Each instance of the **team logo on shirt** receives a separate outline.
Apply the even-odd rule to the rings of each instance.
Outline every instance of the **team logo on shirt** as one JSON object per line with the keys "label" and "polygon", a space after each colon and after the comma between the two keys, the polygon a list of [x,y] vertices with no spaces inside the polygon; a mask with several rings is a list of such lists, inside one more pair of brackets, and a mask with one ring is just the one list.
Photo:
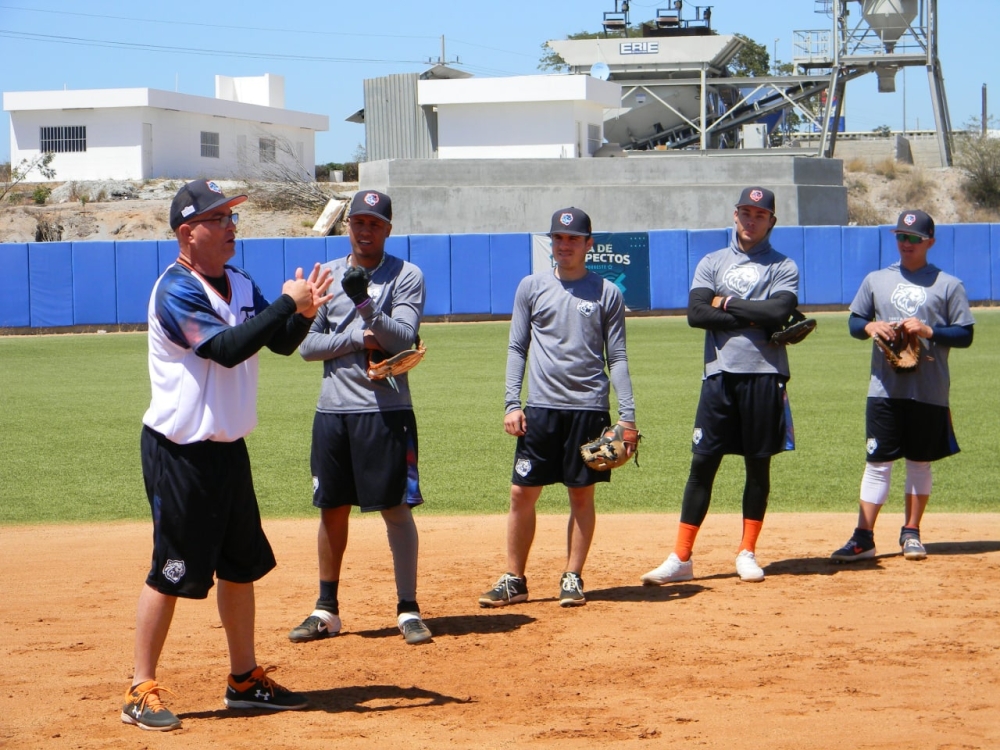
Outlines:
{"label": "team logo on shirt", "polygon": [[319,489],[319,480],[317,476],[312,476],[312,489],[314,497],[318,493]]}
{"label": "team logo on shirt", "polygon": [[701,428],[696,427],[693,432],[692,442],[696,445],[700,444],[703,437],[703,432]]}
{"label": "team logo on shirt", "polygon": [[866,443],[866,450],[869,455],[873,455],[878,448],[878,444],[877,439],[873,438],[869,438]]}
{"label": "team logo on shirt", "polygon": [[596,309],[596,306],[594,302],[586,300],[581,300],[577,307],[579,313],[586,317],[590,317]]}
{"label": "team logo on shirt", "polygon": [[531,470],[531,462],[527,459],[518,459],[515,464],[515,472],[522,477],[526,477]]}
{"label": "team logo on shirt", "polygon": [[177,584],[184,576],[186,572],[186,566],[184,560],[176,560],[168,559],[162,571],[164,577],[172,583]]}
{"label": "team logo on shirt", "polygon": [[926,302],[927,296],[926,289],[922,287],[915,285],[900,283],[896,287],[891,296],[891,304],[908,318],[914,316],[918,308]]}
{"label": "team logo on shirt", "polygon": [[734,264],[725,273],[723,277],[723,282],[727,287],[735,292],[740,296],[745,298],[754,288],[760,280],[760,274],[759,270],[756,266],[743,264]]}

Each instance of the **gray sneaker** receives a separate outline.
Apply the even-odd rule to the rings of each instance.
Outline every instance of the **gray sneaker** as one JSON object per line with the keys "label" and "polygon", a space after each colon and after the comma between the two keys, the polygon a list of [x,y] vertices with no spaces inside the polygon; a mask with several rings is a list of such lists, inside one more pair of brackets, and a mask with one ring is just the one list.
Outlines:
{"label": "gray sneaker", "polygon": [[323,610],[314,610],[302,623],[291,630],[288,636],[290,641],[298,643],[320,640],[338,635],[342,627],[339,615]]}
{"label": "gray sneaker", "polygon": [[171,692],[153,680],[148,680],[137,685],[127,692],[121,714],[121,719],[123,723],[135,725],[144,730],[157,731],[169,731],[181,727],[181,722],[163,703],[160,698],[160,692]]}
{"label": "gray sneaker", "polygon": [[559,604],[563,607],[581,606],[586,604],[586,601],[583,590],[583,581],[577,573],[571,572],[564,572],[561,578]]}
{"label": "gray sneaker", "polygon": [[413,612],[404,612],[398,616],[397,621],[399,629],[403,636],[406,643],[412,645],[418,645],[432,640],[432,633],[422,620],[419,613]]}
{"label": "gray sneaker", "polygon": [[903,527],[899,541],[904,558],[908,560],[921,560],[926,559],[927,554],[925,547],[921,543],[919,531],[911,528]]}
{"label": "gray sneaker", "polygon": [[481,595],[478,600],[479,605],[484,608],[493,607],[499,607],[526,601],[528,597],[528,591],[526,583],[526,577],[518,577],[508,572],[502,575],[490,590]]}

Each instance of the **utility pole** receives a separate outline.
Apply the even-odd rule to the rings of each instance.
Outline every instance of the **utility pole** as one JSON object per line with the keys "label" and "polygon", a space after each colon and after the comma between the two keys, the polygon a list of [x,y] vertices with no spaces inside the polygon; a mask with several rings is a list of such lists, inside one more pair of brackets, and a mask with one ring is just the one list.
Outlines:
{"label": "utility pole", "polygon": [[988,112],[987,105],[987,84],[983,83],[982,88],[981,119],[981,134],[984,138],[987,133]]}

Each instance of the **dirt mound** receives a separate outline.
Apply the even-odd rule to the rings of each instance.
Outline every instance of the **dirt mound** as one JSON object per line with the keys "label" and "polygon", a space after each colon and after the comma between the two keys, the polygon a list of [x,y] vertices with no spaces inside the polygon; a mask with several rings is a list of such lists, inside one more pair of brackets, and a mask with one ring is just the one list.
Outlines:
{"label": "dirt mound", "polygon": [[420,604],[435,639],[424,646],[406,646],[396,628],[394,585],[384,526],[380,517],[353,519],[340,594],[343,635],[313,644],[290,644],[286,633],[309,613],[316,596],[316,520],[265,521],[279,566],[257,585],[257,654],[262,664],[278,664],[277,681],[308,695],[310,709],[276,714],[226,710],[222,701],[229,661],[214,601],[180,601],[157,677],[177,694],[166,697],[184,727],[164,736],[120,724],[119,711],[131,675],[136,599],[149,562],[149,523],[3,528],[0,562],[4,575],[0,748],[113,748],[472,748],[767,748],[771,750],[823,750],[843,744],[866,748],[990,748],[1000,746],[1000,716],[995,708],[1000,632],[996,591],[1000,559],[1000,514],[929,514],[922,525],[929,558],[920,562],[903,561],[896,545],[897,516],[881,518],[876,560],[835,566],[825,558],[848,537],[857,517],[853,514],[771,514],[757,549],[767,577],[762,583],[740,583],[733,572],[740,517],[710,513],[698,541],[693,582],[652,588],[639,585],[639,576],[668,555],[676,527],[676,514],[599,516],[594,546],[584,574],[587,606],[563,610],[555,599],[565,559],[565,516],[540,516],[528,574],[530,601],[498,610],[480,610],[475,599],[503,572],[505,517],[421,517]]}
{"label": "dirt mound", "polygon": [[[169,205],[181,181],[159,180],[138,185],[119,181],[62,183],[54,186],[45,205],[17,204],[0,207],[0,242],[13,242],[103,240],[160,240],[174,238],[168,223]],[[259,205],[252,198],[240,207],[239,238],[319,237],[312,229],[322,210],[313,208],[277,210]],[[237,194],[245,188],[241,183],[221,181],[221,185],[226,194]],[[337,194],[349,194],[358,188],[355,183],[337,184]],[[22,189],[20,196],[31,196]]]}

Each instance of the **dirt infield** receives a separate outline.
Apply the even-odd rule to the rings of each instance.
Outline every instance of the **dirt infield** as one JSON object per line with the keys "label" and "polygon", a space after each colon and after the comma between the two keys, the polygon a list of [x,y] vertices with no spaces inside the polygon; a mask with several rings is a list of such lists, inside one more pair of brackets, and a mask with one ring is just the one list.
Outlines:
{"label": "dirt infield", "polygon": [[880,557],[854,566],[833,566],[824,558],[850,535],[854,515],[770,515],[758,550],[768,578],[761,584],[739,584],[732,565],[739,533],[738,516],[709,514],[696,550],[695,581],[661,588],[640,587],[639,576],[671,551],[676,515],[602,516],[585,575],[588,606],[564,611],[555,601],[564,554],[565,518],[542,515],[528,573],[531,602],[498,610],[480,610],[475,599],[503,569],[504,517],[421,517],[420,601],[435,640],[418,648],[405,645],[395,627],[395,600],[385,531],[378,517],[353,521],[341,594],[344,635],[314,644],[291,644],[285,634],[308,613],[316,596],[314,521],[266,521],[280,566],[257,586],[258,659],[278,665],[277,680],[311,697],[307,712],[275,714],[229,711],[221,703],[228,660],[214,602],[180,602],[160,668],[159,680],[177,693],[168,703],[185,723],[177,732],[158,734],[120,724],[120,700],[130,677],[135,604],[150,551],[149,524],[0,529],[0,655],[0,746],[7,748],[407,748],[768,748],[901,748],[951,750],[1000,747],[1000,515],[928,515],[923,526],[930,557],[922,562],[903,561],[895,544],[900,515],[886,512],[877,534]]}

